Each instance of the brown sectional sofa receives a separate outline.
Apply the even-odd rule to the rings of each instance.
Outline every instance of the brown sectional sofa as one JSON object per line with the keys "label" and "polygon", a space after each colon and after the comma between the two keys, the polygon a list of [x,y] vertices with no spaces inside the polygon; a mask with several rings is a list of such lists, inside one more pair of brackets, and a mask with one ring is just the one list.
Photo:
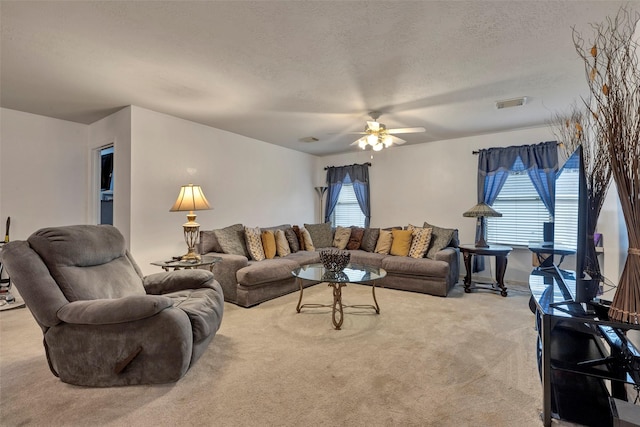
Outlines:
{"label": "brown sectional sofa", "polygon": [[[319,247],[314,251],[303,250],[280,257],[258,261],[252,260],[248,252],[244,253],[237,243],[242,234],[243,225],[237,224],[224,229],[202,231],[199,246],[201,254],[219,257],[223,260],[215,264],[213,270],[216,279],[222,286],[225,300],[243,307],[250,307],[271,299],[296,291],[300,288],[292,274],[293,270],[303,265],[320,262]],[[387,276],[377,281],[376,286],[423,293],[445,297],[459,280],[459,255],[457,230],[453,230],[449,244],[444,248],[434,253],[432,258],[417,258],[380,254],[359,249],[350,250],[352,263],[381,267],[387,271]],[[228,236],[234,236],[236,245],[220,244],[222,231]],[[292,228],[288,223],[279,226],[267,228],[272,230]],[[316,284],[311,282],[304,282],[305,287]]]}

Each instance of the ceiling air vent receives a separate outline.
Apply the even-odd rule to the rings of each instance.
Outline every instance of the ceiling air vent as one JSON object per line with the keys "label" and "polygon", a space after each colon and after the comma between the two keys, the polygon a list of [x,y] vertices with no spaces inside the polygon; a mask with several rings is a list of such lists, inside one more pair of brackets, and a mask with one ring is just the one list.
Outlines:
{"label": "ceiling air vent", "polygon": [[319,141],[319,139],[315,137],[310,136],[308,137],[304,137],[299,139],[300,142],[309,143],[315,142]]}
{"label": "ceiling air vent", "polygon": [[529,97],[521,97],[519,98],[510,99],[506,100],[496,101],[496,107],[497,109],[501,109],[515,107],[524,105],[527,101]]}

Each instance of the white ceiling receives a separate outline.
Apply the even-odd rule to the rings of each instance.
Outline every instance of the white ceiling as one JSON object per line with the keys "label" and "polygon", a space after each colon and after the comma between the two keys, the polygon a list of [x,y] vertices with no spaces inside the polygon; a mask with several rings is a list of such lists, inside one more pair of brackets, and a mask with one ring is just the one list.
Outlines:
{"label": "white ceiling", "polygon": [[[358,136],[332,134],[363,129],[370,110],[382,111],[381,121],[389,127],[426,127],[426,133],[402,136],[412,144],[543,125],[587,92],[583,65],[572,44],[572,26],[588,37],[593,35],[588,23],[604,21],[626,3],[637,11],[640,1],[165,1],[161,2],[141,1],[1,1],[0,99],[2,107],[88,124],[131,104],[316,155],[358,150],[349,145]],[[529,102],[524,107],[496,110],[494,101],[529,96]],[[320,140],[312,143],[299,142],[310,135]]]}

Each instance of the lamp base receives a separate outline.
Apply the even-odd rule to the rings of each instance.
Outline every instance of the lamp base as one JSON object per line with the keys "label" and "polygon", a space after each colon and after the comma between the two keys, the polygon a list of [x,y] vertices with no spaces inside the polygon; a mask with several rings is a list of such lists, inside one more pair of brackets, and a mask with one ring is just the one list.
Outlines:
{"label": "lamp base", "polygon": [[189,261],[194,262],[199,261],[201,260],[201,256],[191,249],[189,249],[188,253],[182,256],[181,259],[183,261]]}

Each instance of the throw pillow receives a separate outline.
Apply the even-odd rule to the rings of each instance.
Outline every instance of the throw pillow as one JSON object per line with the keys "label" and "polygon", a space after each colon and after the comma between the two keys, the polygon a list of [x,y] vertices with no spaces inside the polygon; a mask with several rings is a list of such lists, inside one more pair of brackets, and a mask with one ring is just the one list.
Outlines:
{"label": "throw pillow", "polygon": [[215,236],[214,230],[206,230],[200,232],[200,250],[202,254],[207,254],[205,253],[212,252],[223,253],[223,249],[220,246]]}
{"label": "throw pillow", "polygon": [[408,256],[411,245],[412,237],[412,230],[392,230],[393,239],[390,251],[390,255],[401,256]]}
{"label": "throw pillow", "polygon": [[313,242],[313,246],[316,248],[321,248],[332,247],[333,241],[333,234],[330,222],[321,224],[304,224],[304,227],[309,233]]}
{"label": "throw pillow", "polygon": [[263,244],[261,236],[261,229],[258,227],[255,228],[245,227],[245,239],[247,248],[252,259],[258,261],[264,260],[266,256],[263,248]]}
{"label": "throw pillow", "polygon": [[375,252],[376,246],[380,233],[380,228],[365,228],[360,248],[361,249],[368,252]]}
{"label": "throw pillow", "polygon": [[431,242],[432,228],[420,228],[414,227],[412,231],[412,240],[410,249],[408,255],[413,258],[423,258],[428,250],[430,242]]}
{"label": "throw pillow", "polygon": [[312,240],[311,236],[309,232],[306,228],[302,227],[300,230],[302,236],[304,241],[304,247],[306,251],[315,251],[315,247]]}
{"label": "throw pillow", "polygon": [[379,230],[379,237],[375,249],[375,253],[382,254],[386,255],[390,253],[393,237],[392,232],[387,230]]}
{"label": "throw pillow", "polygon": [[293,228],[289,228],[284,231],[284,232],[291,251],[292,253],[296,253],[300,250],[300,246],[298,238]]}
{"label": "throw pillow", "polygon": [[242,224],[236,224],[220,229],[213,230],[219,244],[222,249],[223,253],[230,254],[241,255],[250,258],[250,255],[245,244],[244,227]]}
{"label": "throw pillow", "polygon": [[305,248],[305,244],[300,227],[296,225],[295,225],[292,227],[298,239],[300,250],[306,250]]}
{"label": "throw pillow", "polygon": [[360,249],[365,229],[358,227],[352,227],[350,236],[349,241],[346,248],[349,250],[355,250]]}
{"label": "throw pillow", "polygon": [[351,228],[338,226],[336,229],[333,240],[333,246],[339,249],[344,250],[349,242],[350,237],[352,232]]}
{"label": "throw pillow", "polygon": [[285,233],[282,229],[277,229],[274,234],[275,235],[276,253],[278,256],[283,257],[289,255],[291,252]]}
{"label": "throw pillow", "polygon": [[275,237],[273,231],[269,230],[264,230],[261,234],[262,242],[266,259],[273,259],[276,254],[276,244]]}
{"label": "throw pillow", "polygon": [[[432,228],[432,234],[430,246],[427,252],[426,256],[431,259],[435,259],[435,254],[446,247],[449,246],[452,241],[457,230],[453,229],[443,228],[431,225],[425,221],[424,228]],[[452,243],[457,244],[455,241]]]}

